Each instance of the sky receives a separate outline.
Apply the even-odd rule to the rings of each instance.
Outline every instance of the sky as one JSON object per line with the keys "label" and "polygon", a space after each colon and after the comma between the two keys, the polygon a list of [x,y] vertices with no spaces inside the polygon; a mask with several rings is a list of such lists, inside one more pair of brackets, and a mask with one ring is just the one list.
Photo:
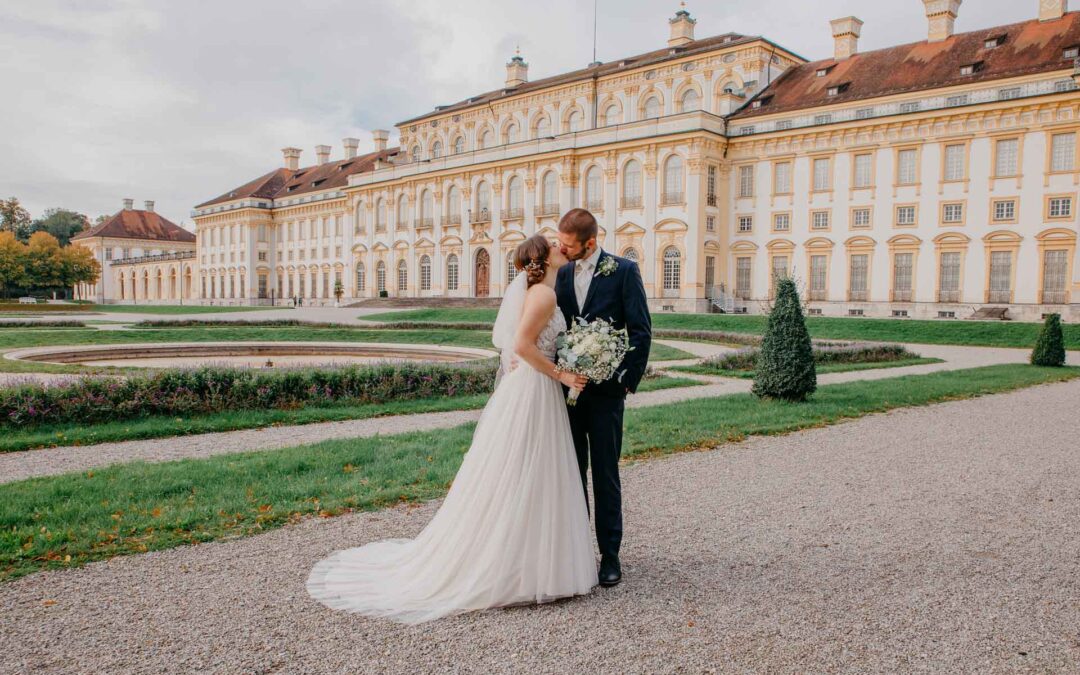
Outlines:
{"label": "sky", "polygon": [[[324,0],[0,0],[0,199],[16,195],[35,217],[50,207],[70,208],[93,217],[118,211],[124,198],[156,201],[156,210],[175,222],[191,227],[191,208],[281,165],[281,147],[302,147],[302,165],[315,162],[315,145],[332,145],[331,160],[343,157],[341,138],[359,137],[361,153],[373,149],[370,133],[451,102],[502,86],[506,63],[519,45],[533,80],[586,66],[593,58],[593,4],[591,0]],[[922,0],[687,0],[698,38],[728,32],[762,35],[813,61],[833,54],[829,20],[854,14],[865,22],[859,48],[866,50],[925,39],[926,21]],[[598,0],[597,57],[604,62],[663,47],[678,0]],[[960,8],[956,31],[973,30],[1035,18],[1038,0],[968,0]]]}

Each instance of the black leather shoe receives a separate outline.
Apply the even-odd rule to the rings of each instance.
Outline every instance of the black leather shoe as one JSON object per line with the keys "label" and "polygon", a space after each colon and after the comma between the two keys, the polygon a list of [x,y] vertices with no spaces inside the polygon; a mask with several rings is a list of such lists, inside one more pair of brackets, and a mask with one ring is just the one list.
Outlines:
{"label": "black leather shoe", "polygon": [[616,555],[604,555],[601,560],[598,577],[600,585],[604,587],[611,587],[619,584],[622,578],[621,567],[619,559]]}

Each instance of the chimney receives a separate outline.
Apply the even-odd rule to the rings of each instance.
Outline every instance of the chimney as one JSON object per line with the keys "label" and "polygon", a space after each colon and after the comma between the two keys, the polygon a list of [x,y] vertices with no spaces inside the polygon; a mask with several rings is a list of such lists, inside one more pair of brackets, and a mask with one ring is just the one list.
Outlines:
{"label": "chimney", "polygon": [[153,212],[155,203],[153,200],[144,200],[144,210],[148,212]]}
{"label": "chimney", "polygon": [[923,0],[928,21],[928,42],[938,42],[951,38],[954,32],[954,23],[962,0]]}
{"label": "chimney", "polygon": [[505,85],[508,88],[514,88],[520,86],[528,81],[528,65],[520,55],[520,50],[518,49],[510,61],[506,64],[507,74]]}
{"label": "chimney", "polygon": [[669,20],[670,28],[670,36],[667,44],[670,47],[677,47],[682,46],[694,41],[694,27],[696,22],[685,8],[685,1],[680,4],[680,10],[676,12],[675,17]]}
{"label": "chimney", "polygon": [[372,131],[372,135],[374,142],[376,152],[384,152],[387,148],[389,136],[389,131],[378,129]]}
{"label": "chimney", "polygon": [[1068,11],[1068,0],[1039,0],[1039,20],[1044,22],[1062,18]]}
{"label": "chimney", "polygon": [[316,145],[315,150],[317,160],[317,164],[321,165],[327,163],[332,149],[330,145]]}
{"label": "chimney", "polygon": [[857,53],[857,46],[863,24],[861,20],[853,16],[832,20],[830,23],[834,40],[834,59],[838,61],[844,60]]}
{"label": "chimney", "polygon": [[301,149],[292,147],[282,148],[285,168],[295,171],[299,168],[299,161],[302,151]]}
{"label": "chimney", "polygon": [[357,156],[357,152],[360,140],[352,137],[343,139],[345,159],[353,159]]}
{"label": "chimney", "polygon": [[123,201],[123,206],[124,210],[132,210],[133,208],[134,200],[131,198],[124,198]]}

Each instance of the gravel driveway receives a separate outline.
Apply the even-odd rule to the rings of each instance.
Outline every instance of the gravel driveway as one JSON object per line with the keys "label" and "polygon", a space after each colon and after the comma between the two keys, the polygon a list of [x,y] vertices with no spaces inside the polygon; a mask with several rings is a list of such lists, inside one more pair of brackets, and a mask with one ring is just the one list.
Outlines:
{"label": "gravel driveway", "polygon": [[746,671],[1074,671],[1080,666],[1080,453],[1075,448],[1080,381],[973,400],[899,411],[826,428],[632,464],[624,470],[627,522],[624,562],[627,580],[619,587],[554,605],[485,612],[409,628],[331,611],[307,598],[303,582],[313,563],[334,550],[384,537],[413,535],[428,521],[436,504],[305,522],[256,537],[125,558],[68,571],[37,574],[0,586],[0,672],[115,673],[571,672],[594,673]]}

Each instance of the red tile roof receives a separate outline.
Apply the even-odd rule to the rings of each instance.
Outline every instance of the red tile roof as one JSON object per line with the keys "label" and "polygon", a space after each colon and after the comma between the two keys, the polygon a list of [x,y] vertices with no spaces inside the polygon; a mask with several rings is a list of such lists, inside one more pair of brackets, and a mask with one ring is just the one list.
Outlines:
{"label": "red tile roof", "polygon": [[101,237],[195,243],[196,239],[195,234],[179,226],[153,211],[125,209],[114,215],[106,221],[86,231],[81,232],[71,238],[74,240]]}
{"label": "red tile roof", "polygon": [[304,167],[295,171],[285,168],[277,169],[218,197],[198,205],[196,209],[250,197],[274,199],[347,186],[350,175],[372,171],[377,161],[386,159],[398,153],[398,148],[390,148],[384,151],[365,154],[352,159],[344,159],[319,165]]}
{"label": "red tile roof", "polygon": [[409,125],[425,119],[478,105],[486,104],[496,100],[557,85],[607,76],[619,72],[657,64],[717,49],[742,45],[759,40],[799,59],[804,59],[760,36],[749,36],[733,33],[728,33],[693,41],[674,50],[668,47],[590,67],[526,83],[512,89],[502,88],[484,93],[456,103],[439,107],[434,111],[400,122],[397,126]]}
{"label": "red tile roof", "polygon": [[[827,59],[792,67],[756,96],[756,100],[772,99],[757,109],[748,105],[731,117],[737,119],[930,89],[1063,70],[1072,70],[1073,62],[1062,58],[1064,48],[1080,45],[1080,12],[1070,12],[1060,19],[1044,22],[1034,20],[959,34],[939,42],[924,41],[857,54],[844,61]],[[1004,42],[995,48],[985,48],[985,41],[998,36],[1004,36]],[[981,64],[972,75],[961,75],[961,67],[970,64]],[[839,95],[827,96],[827,89],[849,84]],[[818,70],[832,67],[825,77],[816,76]]]}

